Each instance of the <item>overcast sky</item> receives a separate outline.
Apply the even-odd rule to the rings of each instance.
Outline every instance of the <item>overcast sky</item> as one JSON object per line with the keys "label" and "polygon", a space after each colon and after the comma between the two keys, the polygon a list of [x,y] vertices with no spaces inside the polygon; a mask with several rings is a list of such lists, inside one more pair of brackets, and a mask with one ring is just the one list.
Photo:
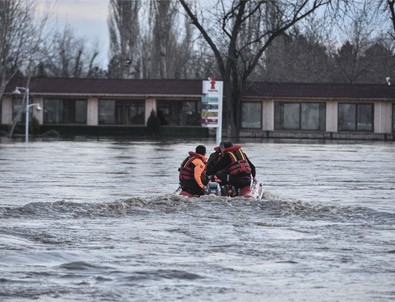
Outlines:
{"label": "overcast sky", "polygon": [[98,40],[98,47],[101,54],[100,59],[100,65],[102,65],[105,69],[108,61],[108,53],[109,43],[107,22],[108,14],[108,4],[109,0],[40,0],[40,10],[45,10],[49,2],[50,4],[52,15],[52,21],[59,31],[63,29],[65,24],[68,23],[71,27],[77,33],[78,37],[84,38],[89,44],[93,44]]}

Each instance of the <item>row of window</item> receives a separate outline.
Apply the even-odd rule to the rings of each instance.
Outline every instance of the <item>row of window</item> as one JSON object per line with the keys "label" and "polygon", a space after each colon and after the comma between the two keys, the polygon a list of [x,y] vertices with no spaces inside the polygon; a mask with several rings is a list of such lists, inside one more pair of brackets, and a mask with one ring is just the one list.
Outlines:
{"label": "row of window", "polygon": [[[145,119],[145,100],[99,100],[99,124],[130,125],[144,125]],[[86,124],[87,120],[87,100],[82,100],[44,99],[44,124]],[[160,101],[157,105],[157,115],[163,125],[187,125],[196,126],[200,125],[200,110],[199,103],[195,101],[171,102],[173,101]],[[22,99],[14,99],[13,106],[13,118],[15,118],[21,107]],[[24,114],[19,117],[19,121],[22,122],[25,120]]]}
{"label": "row of window", "polygon": [[[315,103],[293,102],[275,102],[274,113],[274,130],[306,130],[325,131],[326,119],[326,104],[322,102]],[[144,125],[145,120],[145,100],[99,100],[99,124],[130,125]],[[46,99],[44,103],[44,124],[87,124],[87,100],[80,100]],[[197,101],[157,101],[157,115],[163,125],[181,126],[186,125],[199,126],[201,121],[201,103]],[[373,131],[373,104],[338,103],[338,131]],[[241,127],[245,129],[262,129],[262,102],[243,102],[242,107],[242,114]],[[21,99],[14,99],[13,112],[15,117],[22,103]],[[393,114],[392,121],[393,130],[395,128],[395,117]],[[25,121],[22,115],[19,120]],[[395,108],[395,104],[393,104],[393,113]]]}
{"label": "row of window", "polygon": [[[308,130],[325,131],[326,121],[326,103],[299,103],[275,102],[274,130]],[[340,103],[338,106],[338,131],[373,131],[373,104],[358,104]],[[241,124],[242,128],[251,128],[262,129],[262,105],[260,102],[252,103],[242,103],[242,120]],[[395,119],[393,116],[393,129],[395,129]]]}
{"label": "row of window", "polygon": [[109,124],[132,125],[143,125],[145,121],[145,103],[143,100],[139,101],[126,101],[104,100],[99,100],[99,124]]}
{"label": "row of window", "polygon": [[324,131],[326,123],[326,110],[325,103],[275,103],[275,130],[319,130]]}

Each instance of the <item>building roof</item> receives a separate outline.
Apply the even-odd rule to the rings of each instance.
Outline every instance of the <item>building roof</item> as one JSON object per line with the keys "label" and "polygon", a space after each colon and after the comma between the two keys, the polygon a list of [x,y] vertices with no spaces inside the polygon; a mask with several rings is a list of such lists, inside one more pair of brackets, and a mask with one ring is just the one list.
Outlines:
{"label": "building roof", "polygon": [[[32,78],[29,85],[30,94],[37,95],[62,95],[117,96],[148,96],[199,97],[202,95],[202,80],[164,80],[152,79],[146,80],[124,79],[97,79],[75,78]],[[283,83],[254,82],[247,83],[244,96],[248,98],[257,98],[261,97],[270,98],[345,98],[370,99],[395,99],[395,86],[383,84],[379,85],[365,84],[333,84],[311,83]],[[7,85],[5,93],[12,93],[16,86],[26,87],[28,80],[21,78],[14,79]]]}
{"label": "building roof", "polygon": [[251,83],[247,89],[248,93],[246,95],[253,97],[263,96],[272,97],[292,97],[315,98],[337,98],[384,99],[395,99],[395,86],[366,84],[337,84],[315,83],[267,83],[262,82],[258,83]]}
{"label": "building roof", "polygon": [[[29,85],[30,94],[56,94],[101,95],[181,95],[201,95],[202,87],[202,82],[199,80],[137,80],[115,79],[97,79],[75,78],[32,78]],[[12,92],[16,86],[26,87],[27,82],[26,79],[15,79],[7,85],[6,92]]]}

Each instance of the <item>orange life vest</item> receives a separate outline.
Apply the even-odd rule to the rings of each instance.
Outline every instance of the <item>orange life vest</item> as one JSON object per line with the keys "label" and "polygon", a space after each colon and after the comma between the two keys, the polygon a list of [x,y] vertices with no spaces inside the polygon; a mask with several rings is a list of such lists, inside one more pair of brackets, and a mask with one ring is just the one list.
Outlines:
{"label": "orange life vest", "polygon": [[194,174],[195,164],[192,162],[196,159],[200,159],[204,164],[204,162],[201,155],[194,152],[189,152],[189,158],[185,158],[187,159],[183,161],[186,163],[179,169],[180,173],[179,174],[179,180],[189,180],[194,179]]}

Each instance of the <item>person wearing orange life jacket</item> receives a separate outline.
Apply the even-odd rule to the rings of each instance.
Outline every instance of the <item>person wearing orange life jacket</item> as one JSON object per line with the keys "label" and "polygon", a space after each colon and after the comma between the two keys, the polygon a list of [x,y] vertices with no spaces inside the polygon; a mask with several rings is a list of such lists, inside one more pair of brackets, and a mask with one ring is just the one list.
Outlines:
{"label": "person wearing orange life jacket", "polygon": [[246,154],[242,150],[240,145],[235,145],[235,147],[231,141],[227,141],[225,142],[221,142],[220,147],[222,156],[217,163],[212,166],[207,168],[206,175],[213,175],[219,171],[227,169],[228,173],[227,182],[232,185],[239,189],[251,185],[251,175],[254,179],[256,172],[255,167],[248,158]]}
{"label": "person wearing orange life jacket", "polygon": [[208,181],[205,176],[205,171],[207,158],[205,157],[206,149],[204,145],[200,145],[196,147],[196,152],[190,151],[188,157],[183,161],[179,170],[180,171],[179,175],[180,185],[183,191],[185,191],[193,195],[203,195],[206,184],[207,185]]}

